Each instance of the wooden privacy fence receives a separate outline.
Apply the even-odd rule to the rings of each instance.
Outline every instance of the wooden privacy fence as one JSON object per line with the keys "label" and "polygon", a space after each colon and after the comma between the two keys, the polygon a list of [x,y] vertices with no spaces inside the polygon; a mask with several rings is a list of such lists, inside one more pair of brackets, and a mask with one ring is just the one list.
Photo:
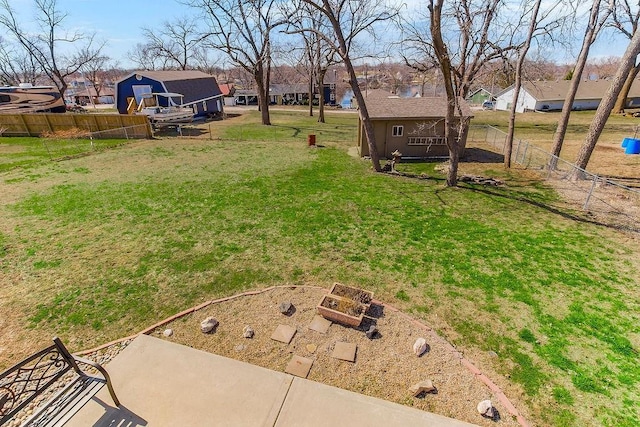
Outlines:
{"label": "wooden privacy fence", "polygon": [[141,115],[100,114],[52,113],[32,113],[30,114],[0,114],[0,136],[39,136],[44,132],[68,131],[75,128],[81,131],[91,132],[94,138],[149,138],[153,136],[152,129],[147,116]]}

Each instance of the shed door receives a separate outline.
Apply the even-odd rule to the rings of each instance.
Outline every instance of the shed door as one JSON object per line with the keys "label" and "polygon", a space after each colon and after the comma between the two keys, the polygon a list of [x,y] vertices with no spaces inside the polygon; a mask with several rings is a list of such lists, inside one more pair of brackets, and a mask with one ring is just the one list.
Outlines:
{"label": "shed door", "polygon": [[150,85],[132,85],[132,88],[134,95],[137,104],[140,105],[143,95],[149,95],[152,93],[152,89]]}

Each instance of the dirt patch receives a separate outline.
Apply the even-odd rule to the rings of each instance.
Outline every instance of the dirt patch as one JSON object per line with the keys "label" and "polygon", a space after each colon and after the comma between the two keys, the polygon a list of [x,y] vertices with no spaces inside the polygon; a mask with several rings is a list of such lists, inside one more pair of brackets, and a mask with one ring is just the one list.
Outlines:
{"label": "dirt patch", "polygon": [[[432,331],[391,308],[374,302],[360,328],[352,328],[333,323],[326,335],[307,328],[316,314],[316,306],[327,290],[309,287],[287,288],[270,289],[262,293],[246,296],[211,305],[157,328],[152,334],[167,340],[278,371],[283,371],[294,354],[314,360],[308,379],[483,426],[495,426],[496,422],[480,417],[475,406],[482,400],[491,399],[501,415],[499,425],[510,426],[519,425],[495,394],[467,368],[451,346]],[[336,342],[354,343],[358,346],[355,363],[334,359],[331,355]],[[294,339],[287,345],[269,338],[279,324],[292,326],[297,330]],[[433,381],[437,393],[414,397],[408,389],[414,384],[427,379]],[[220,322],[214,334],[202,334],[199,323],[210,315]],[[420,336],[427,340],[429,350],[418,358],[411,347]],[[286,301],[292,302],[295,309],[290,316],[280,314],[279,304]],[[368,339],[364,332],[374,322],[380,333],[373,339]],[[243,328],[248,325],[255,330],[255,337],[248,339],[243,337]],[[169,328],[174,331],[172,337],[164,337],[163,332]],[[511,400],[519,410],[525,406]]]}

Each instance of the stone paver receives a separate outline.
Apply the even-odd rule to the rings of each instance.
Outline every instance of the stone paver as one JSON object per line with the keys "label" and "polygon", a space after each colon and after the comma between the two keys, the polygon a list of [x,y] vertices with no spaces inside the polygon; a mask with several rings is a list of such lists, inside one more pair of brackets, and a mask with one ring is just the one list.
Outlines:
{"label": "stone paver", "polygon": [[357,345],[354,343],[336,342],[334,349],[331,355],[331,357],[351,362],[355,362],[356,353],[357,349]]}
{"label": "stone paver", "polygon": [[331,321],[319,315],[315,315],[313,319],[308,328],[323,334],[327,333],[332,323]]}
{"label": "stone paver", "polygon": [[280,324],[276,329],[271,336],[271,339],[282,342],[286,344],[289,344],[296,332],[296,329],[290,326]]}
{"label": "stone paver", "polygon": [[308,375],[313,364],[313,360],[306,358],[300,356],[294,355],[286,367],[285,372],[302,378],[307,378]]}

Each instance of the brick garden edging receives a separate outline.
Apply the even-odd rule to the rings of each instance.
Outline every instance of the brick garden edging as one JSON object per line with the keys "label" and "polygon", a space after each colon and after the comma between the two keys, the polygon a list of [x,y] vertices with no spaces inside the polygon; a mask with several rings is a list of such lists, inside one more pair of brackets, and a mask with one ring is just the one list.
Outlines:
{"label": "brick garden edging", "polygon": [[[378,300],[374,300],[371,302],[380,305],[399,315],[412,324],[424,330],[429,334],[430,338],[438,342],[450,351],[455,358],[459,359],[461,364],[467,368],[476,378],[487,386],[495,395],[500,402],[518,422],[523,427],[530,427],[530,425],[508,398],[497,384],[492,381],[479,369],[452,345],[446,340],[439,335],[430,327],[424,323],[411,317],[394,306]],[[242,293],[205,302],[176,314],[157,323],[133,335],[106,343],[95,348],[75,353],[79,355],[87,355],[104,349],[111,346],[131,340],[139,335],[144,334],[148,335],[154,330],[189,314],[193,313],[211,305],[237,299],[243,297],[256,295],[268,292],[275,289],[279,289],[288,288],[292,289],[303,288],[308,288],[329,291],[319,286],[305,285],[281,285],[279,286],[272,286],[261,290],[247,291]]]}

